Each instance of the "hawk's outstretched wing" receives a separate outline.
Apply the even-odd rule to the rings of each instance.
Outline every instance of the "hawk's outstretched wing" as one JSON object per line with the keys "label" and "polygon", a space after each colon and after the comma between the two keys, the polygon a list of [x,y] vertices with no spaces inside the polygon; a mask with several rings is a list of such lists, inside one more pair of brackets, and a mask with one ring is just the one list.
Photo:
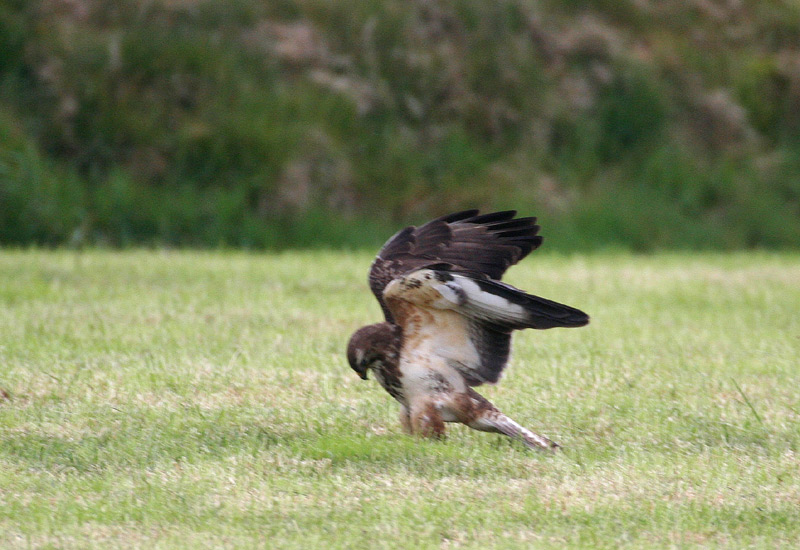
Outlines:
{"label": "hawk's outstretched wing", "polygon": [[478,210],[468,210],[435,219],[419,227],[410,226],[398,232],[385,244],[372,264],[369,275],[369,286],[380,303],[387,321],[392,322],[393,317],[383,298],[383,291],[390,281],[414,270],[438,264],[452,271],[473,272],[499,281],[508,267],[516,263],[541,244],[543,238],[537,234],[539,229],[535,218],[514,218],[516,211],[506,211],[480,215]]}
{"label": "hawk's outstretched wing", "polygon": [[586,325],[590,320],[587,314],[569,306],[528,294],[509,285],[492,280],[482,275],[423,268],[394,279],[384,290],[383,296],[390,312],[404,332],[403,350],[413,352],[415,347],[424,347],[424,353],[434,353],[459,372],[470,386],[497,382],[509,356],[511,331],[526,328],[544,329],[556,327],[577,327]]}

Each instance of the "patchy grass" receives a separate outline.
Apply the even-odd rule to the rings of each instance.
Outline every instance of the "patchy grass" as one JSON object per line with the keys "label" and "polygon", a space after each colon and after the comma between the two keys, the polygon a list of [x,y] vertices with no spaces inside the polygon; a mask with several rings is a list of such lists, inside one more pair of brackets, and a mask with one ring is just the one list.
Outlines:
{"label": "patchy grass", "polygon": [[539,294],[583,308],[594,316],[588,329],[519,333],[512,363],[502,383],[483,392],[518,421],[563,443],[566,452],[556,456],[532,453],[497,436],[453,426],[446,442],[417,441],[401,434],[393,401],[372,381],[363,384],[348,368],[342,352],[351,330],[380,317],[366,286],[367,254],[330,253],[75,252],[7,251],[0,253],[0,523],[0,546],[6,548],[187,547],[354,548],[538,547],[555,544],[586,547],[788,546],[800,539],[800,398],[797,359],[800,355],[800,256],[775,254],[626,256],[608,255],[564,257],[538,254],[511,272],[509,281]]}

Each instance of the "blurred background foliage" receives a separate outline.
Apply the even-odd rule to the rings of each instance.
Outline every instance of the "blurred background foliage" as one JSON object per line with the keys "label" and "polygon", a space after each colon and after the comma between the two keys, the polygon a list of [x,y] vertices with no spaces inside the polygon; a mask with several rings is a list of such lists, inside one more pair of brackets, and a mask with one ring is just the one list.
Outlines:
{"label": "blurred background foliage", "polygon": [[756,0],[227,0],[0,0],[0,244],[215,246],[274,248],[297,246],[376,246],[400,225],[465,207],[512,208],[541,217],[550,249],[587,250],[610,247],[642,251],[666,249],[800,248],[800,4],[792,1]]}

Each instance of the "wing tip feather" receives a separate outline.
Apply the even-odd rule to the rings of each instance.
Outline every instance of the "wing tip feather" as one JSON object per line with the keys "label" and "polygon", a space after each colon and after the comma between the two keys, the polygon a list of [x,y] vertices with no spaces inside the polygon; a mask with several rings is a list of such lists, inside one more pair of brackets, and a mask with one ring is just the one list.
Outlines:
{"label": "wing tip feather", "polygon": [[458,221],[463,221],[468,220],[475,217],[479,215],[479,209],[469,209],[465,210],[448,214],[435,219],[434,221],[439,221],[447,223],[452,223]]}

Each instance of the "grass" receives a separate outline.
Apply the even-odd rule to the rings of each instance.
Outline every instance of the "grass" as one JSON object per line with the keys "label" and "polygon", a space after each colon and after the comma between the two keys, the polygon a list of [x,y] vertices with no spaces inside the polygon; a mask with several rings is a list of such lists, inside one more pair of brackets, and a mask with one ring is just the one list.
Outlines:
{"label": "grass", "polygon": [[534,453],[496,436],[453,426],[445,442],[418,441],[401,434],[394,403],[373,381],[364,384],[349,369],[342,353],[351,330],[379,318],[379,309],[366,290],[365,275],[371,257],[358,253],[309,252],[264,255],[220,252],[1,251],[0,257],[0,524],[1,548],[392,548],[651,547],[782,547],[800,540],[800,400],[797,359],[800,355],[800,256],[778,254],[699,254],[556,256],[539,253],[511,272],[509,282],[590,311],[594,322],[585,329],[522,333],[515,338],[515,354],[503,382],[482,392],[516,420],[561,442],[567,450],[556,457]]}

